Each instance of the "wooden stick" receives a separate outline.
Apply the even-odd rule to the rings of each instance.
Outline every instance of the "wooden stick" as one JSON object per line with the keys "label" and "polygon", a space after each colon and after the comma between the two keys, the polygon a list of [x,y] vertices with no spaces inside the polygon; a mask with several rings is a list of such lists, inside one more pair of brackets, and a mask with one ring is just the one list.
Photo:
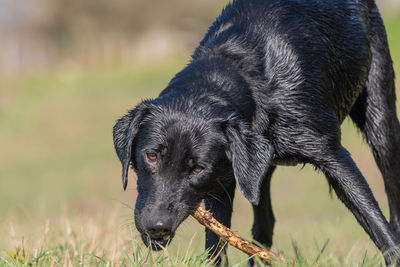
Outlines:
{"label": "wooden stick", "polygon": [[263,262],[267,263],[271,263],[271,260],[280,258],[277,254],[264,250],[250,242],[242,238],[237,234],[232,231],[220,223],[213,217],[212,213],[199,206],[192,215],[198,222],[213,231],[217,235],[221,237],[231,245],[251,256],[257,255]]}

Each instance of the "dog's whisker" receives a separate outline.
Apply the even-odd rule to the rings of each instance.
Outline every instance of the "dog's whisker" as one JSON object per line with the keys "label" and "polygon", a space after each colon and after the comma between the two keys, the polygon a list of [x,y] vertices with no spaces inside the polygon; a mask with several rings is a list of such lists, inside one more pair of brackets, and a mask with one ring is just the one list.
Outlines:
{"label": "dog's whisker", "polygon": [[215,196],[210,193],[206,193],[208,194],[206,195],[211,197],[220,203],[224,205],[225,203],[221,200]]}
{"label": "dog's whisker", "polygon": [[232,208],[233,206],[233,201],[225,186],[221,182],[218,178],[217,181],[222,188],[226,194],[229,200],[229,202]]}
{"label": "dog's whisker", "polygon": [[133,211],[134,211],[134,208],[129,204],[122,201],[117,201],[125,207]]}

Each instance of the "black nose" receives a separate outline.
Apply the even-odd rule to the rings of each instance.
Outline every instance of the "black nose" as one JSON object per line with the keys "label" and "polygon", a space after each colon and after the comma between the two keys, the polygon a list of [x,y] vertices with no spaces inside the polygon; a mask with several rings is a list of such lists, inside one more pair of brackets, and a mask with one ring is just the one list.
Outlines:
{"label": "black nose", "polygon": [[169,217],[165,217],[161,218],[152,218],[148,220],[147,219],[146,227],[147,231],[151,238],[162,238],[171,235],[172,225],[172,219]]}

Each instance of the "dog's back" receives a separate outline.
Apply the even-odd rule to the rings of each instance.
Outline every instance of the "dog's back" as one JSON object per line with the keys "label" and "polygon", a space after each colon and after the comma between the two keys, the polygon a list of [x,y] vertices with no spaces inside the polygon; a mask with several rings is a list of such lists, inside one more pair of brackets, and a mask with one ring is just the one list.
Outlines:
{"label": "dog's back", "polygon": [[[367,29],[370,13],[369,8],[373,8],[374,4],[372,0],[364,1],[326,1],[310,0],[298,1],[276,0],[260,0],[246,1],[238,0],[228,5],[212,26],[193,55],[194,60],[215,55],[230,58],[241,71],[254,82],[260,83],[254,92],[255,98],[273,99],[274,91],[279,90],[279,96],[288,99],[293,99],[294,90],[302,90],[301,97],[312,97],[314,102],[329,103],[329,108],[334,110],[340,122],[348,114],[355,100],[360,94],[367,79],[371,57]],[[320,80],[327,80],[323,85]],[[307,96],[308,92],[313,95]]]}

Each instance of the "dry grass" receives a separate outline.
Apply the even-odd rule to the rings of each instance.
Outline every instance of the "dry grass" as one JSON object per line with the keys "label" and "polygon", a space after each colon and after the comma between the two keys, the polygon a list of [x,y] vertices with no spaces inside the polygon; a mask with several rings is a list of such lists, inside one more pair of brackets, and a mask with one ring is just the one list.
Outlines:
{"label": "dry grass", "polygon": [[26,229],[20,233],[21,225],[20,221],[15,224],[12,220],[8,220],[7,224],[9,232],[5,236],[10,248],[0,255],[0,265],[17,266],[184,266],[188,265],[195,266],[205,266],[210,264],[205,255],[194,255],[191,244],[171,255],[168,249],[155,253],[144,247],[137,232],[134,228],[131,219],[122,220],[121,206],[117,206],[114,210],[109,213],[100,210],[96,211],[94,216],[76,215],[63,216],[59,219],[53,220],[48,219],[44,221],[30,222],[28,228],[35,229],[31,235],[27,234]]}
{"label": "dry grass", "polygon": [[[20,222],[15,223],[12,219],[6,221],[8,232],[4,236],[9,244],[9,249],[0,254],[0,266],[213,266],[202,248],[202,229],[191,219],[184,229],[190,226],[191,232],[179,231],[177,240],[179,244],[175,244],[171,247],[160,252],[153,252],[144,247],[136,230],[130,218],[124,221],[124,208],[119,205],[112,210],[105,212],[101,210],[94,211],[94,215],[87,216],[83,214],[68,215],[55,220],[34,221],[28,222],[22,227]],[[366,251],[361,257],[353,257],[355,251],[351,251],[346,255],[340,256],[329,250],[329,239],[320,244],[315,240],[311,255],[304,255],[305,249],[292,239],[291,252],[286,251],[285,260],[272,264],[274,266],[377,266],[382,264],[381,255],[368,256]],[[246,266],[248,257],[230,247],[230,255],[232,266]],[[294,264],[287,264],[292,259],[296,260]],[[33,230],[31,234],[27,234],[29,228]],[[28,227],[23,231],[23,227]]]}

